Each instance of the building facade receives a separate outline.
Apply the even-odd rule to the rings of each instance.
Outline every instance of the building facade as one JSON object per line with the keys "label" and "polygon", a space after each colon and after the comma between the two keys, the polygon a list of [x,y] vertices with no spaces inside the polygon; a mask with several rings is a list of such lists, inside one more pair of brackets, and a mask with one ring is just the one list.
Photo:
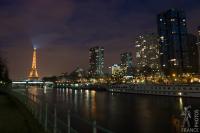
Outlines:
{"label": "building facade", "polygon": [[145,73],[154,74],[160,71],[160,67],[159,50],[159,46],[158,35],[157,35],[153,33],[152,34],[148,34],[142,35],[136,38],[135,45],[136,54],[135,56],[136,66],[136,70],[138,73],[145,74]]}
{"label": "building facade", "polygon": [[96,46],[98,47],[94,47],[90,48],[89,53],[90,51],[89,63],[90,67],[89,70],[89,74],[92,76],[98,77],[99,76],[103,76],[104,72],[103,74],[104,64],[104,48],[102,47]]}
{"label": "building facade", "polygon": [[197,38],[196,36],[192,34],[188,34],[187,39],[188,50],[189,58],[190,69],[188,69],[188,72],[193,73],[198,73],[199,57],[198,51]]}
{"label": "building facade", "polygon": [[198,71],[200,74],[200,27],[199,25],[198,30],[197,41],[198,55]]}
{"label": "building facade", "polygon": [[111,72],[112,76],[124,76],[123,70],[121,66],[122,65],[114,64],[111,66]]}
{"label": "building facade", "polygon": [[120,54],[121,58],[121,67],[124,71],[124,75],[127,76],[131,76],[133,73],[133,63],[132,59],[133,61],[132,53],[130,52],[127,52]]}
{"label": "building facade", "polygon": [[187,45],[187,33],[186,18],[185,13],[183,10],[173,9],[168,10],[168,11],[161,13],[157,16],[158,32],[160,39],[159,38],[160,47],[160,51],[161,67],[165,74],[178,73],[186,72],[190,67],[189,62],[188,50]]}
{"label": "building facade", "polygon": [[200,25],[198,28],[198,42],[200,42]]}

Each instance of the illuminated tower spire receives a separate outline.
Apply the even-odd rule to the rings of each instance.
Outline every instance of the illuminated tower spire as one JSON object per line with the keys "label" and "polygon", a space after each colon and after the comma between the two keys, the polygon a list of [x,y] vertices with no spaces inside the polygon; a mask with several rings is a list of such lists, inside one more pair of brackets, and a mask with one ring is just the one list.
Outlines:
{"label": "illuminated tower spire", "polygon": [[32,66],[29,76],[29,80],[38,80],[39,78],[37,71],[36,62],[36,58],[37,60],[36,55],[36,48],[34,48],[33,55]]}

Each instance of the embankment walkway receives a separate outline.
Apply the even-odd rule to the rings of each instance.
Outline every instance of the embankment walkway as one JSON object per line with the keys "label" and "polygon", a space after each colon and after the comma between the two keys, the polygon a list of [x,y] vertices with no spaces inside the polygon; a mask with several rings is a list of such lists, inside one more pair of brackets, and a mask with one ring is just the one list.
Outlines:
{"label": "embankment walkway", "polygon": [[9,96],[8,94],[0,92],[0,133],[44,133],[44,131],[40,125],[39,125],[34,117],[26,108],[26,107],[15,99]]}

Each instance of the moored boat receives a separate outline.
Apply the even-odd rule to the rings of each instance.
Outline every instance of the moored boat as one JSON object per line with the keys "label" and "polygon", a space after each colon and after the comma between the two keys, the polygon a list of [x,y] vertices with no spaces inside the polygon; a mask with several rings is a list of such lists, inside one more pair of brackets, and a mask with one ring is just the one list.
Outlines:
{"label": "moored boat", "polygon": [[107,91],[111,92],[126,93],[146,94],[158,95],[175,96],[192,97],[200,97],[200,84],[174,84],[168,85],[150,84],[114,84],[116,85],[111,85],[107,87]]}

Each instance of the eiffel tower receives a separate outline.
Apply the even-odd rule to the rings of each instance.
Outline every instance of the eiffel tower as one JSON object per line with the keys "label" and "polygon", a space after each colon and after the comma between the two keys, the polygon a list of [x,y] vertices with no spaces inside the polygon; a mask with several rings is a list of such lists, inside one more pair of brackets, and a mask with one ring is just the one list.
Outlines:
{"label": "eiffel tower", "polygon": [[36,62],[36,58],[37,60],[36,55],[36,48],[34,48],[33,54],[32,67],[28,78],[30,79],[28,80],[38,80],[39,78],[37,71]]}

